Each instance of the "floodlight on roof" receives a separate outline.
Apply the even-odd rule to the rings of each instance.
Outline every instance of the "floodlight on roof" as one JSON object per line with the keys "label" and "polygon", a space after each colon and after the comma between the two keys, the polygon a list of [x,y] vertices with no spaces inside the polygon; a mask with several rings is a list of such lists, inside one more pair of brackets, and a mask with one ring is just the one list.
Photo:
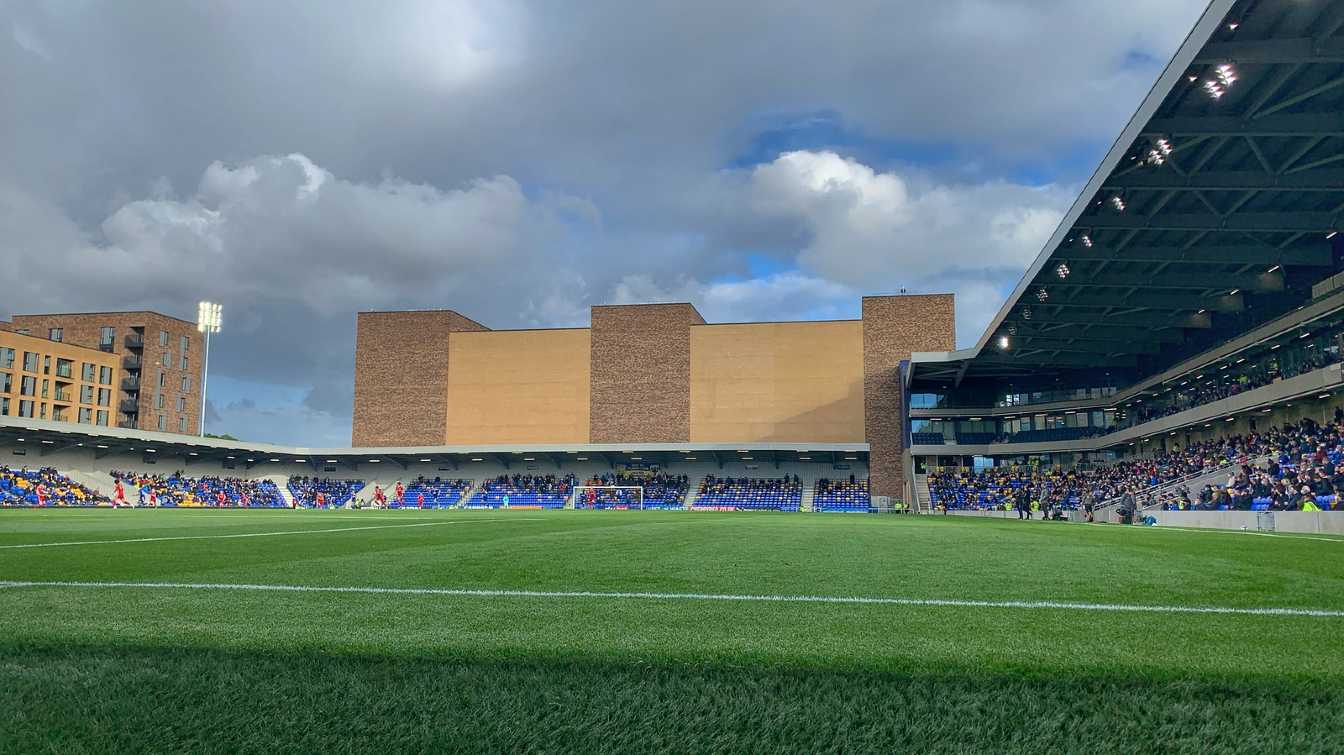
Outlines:
{"label": "floodlight on roof", "polygon": [[1081,235],[1081,241],[1084,247],[1089,248],[1093,247],[1093,241],[1088,234]]}
{"label": "floodlight on roof", "polygon": [[1008,350],[1010,346],[1010,338],[1006,335],[1001,335],[998,340],[998,347],[1002,350]]}
{"label": "floodlight on roof", "polygon": [[1056,275],[1061,279],[1066,279],[1070,275],[1071,271],[1066,262],[1061,262],[1055,269]]}
{"label": "floodlight on roof", "polygon": [[1038,289],[1036,293],[1036,297],[1039,302],[1043,302],[1047,301],[1049,297],[1049,292],[1043,287]]}

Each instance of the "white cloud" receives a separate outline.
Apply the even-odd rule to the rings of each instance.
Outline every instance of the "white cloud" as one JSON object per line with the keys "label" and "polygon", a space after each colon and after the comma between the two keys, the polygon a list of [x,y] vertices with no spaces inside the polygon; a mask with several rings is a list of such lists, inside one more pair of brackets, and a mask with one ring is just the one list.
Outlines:
{"label": "white cloud", "polygon": [[764,217],[797,227],[805,238],[798,261],[805,270],[848,285],[922,288],[955,272],[983,276],[985,269],[1022,270],[1039,252],[1071,200],[1074,191],[1055,186],[1031,187],[1000,181],[963,185],[939,184],[917,173],[878,172],[869,166],[831,152],[794,151],[753,170],[749,187],[751,206]]}

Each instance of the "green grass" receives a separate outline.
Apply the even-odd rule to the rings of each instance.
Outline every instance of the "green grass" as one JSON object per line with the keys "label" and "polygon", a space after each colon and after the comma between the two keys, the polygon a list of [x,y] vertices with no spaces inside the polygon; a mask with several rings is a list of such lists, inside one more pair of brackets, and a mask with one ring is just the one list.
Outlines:
{"label": "green grass", "polygon": [[[946,752],[1344,752],[1344,617],[1153,613],[981,607],[507,596],[0,587],[0,752],[184,751],[197,752],[419,751]],[[14,581],[175,582],[572,591],[847,596],[1344,610],[1344,540],[951,518],[631,512],[342,512],[0,511],[0,545],[231,534],[426,523],[442,524],[269,537],[177,540],[0,550],[0,579]]]}

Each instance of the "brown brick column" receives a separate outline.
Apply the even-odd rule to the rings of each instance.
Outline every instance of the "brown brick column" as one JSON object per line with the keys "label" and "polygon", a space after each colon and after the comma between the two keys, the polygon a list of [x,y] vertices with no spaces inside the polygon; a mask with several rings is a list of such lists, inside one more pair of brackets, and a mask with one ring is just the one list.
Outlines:
{"label": "brown brick column", "polygon": [[904,494],[902,389],[899,366],[912,352],[953,350],[955,346],[955,319],[953,294],[865,297],[862,303],[864,354],[865,434],[870,449],[870,482],[873,494],[901,498]]}
{"label": "brown brick column", "polygon": [[447,430],[447,399],[450,333],[460,331],[481,331],[489,328],[450,310],[435,311],[365,312],[357,314],[357,331],[352,442],[354,446],[411,446],[444,444]]}
{"label": "brown brick column", "polygon": [[704,320],[691,304],[670,304],[599,306],[592,307],[590,433],[592,443],[688,442],[690,433],[690,326],[704,324]]}

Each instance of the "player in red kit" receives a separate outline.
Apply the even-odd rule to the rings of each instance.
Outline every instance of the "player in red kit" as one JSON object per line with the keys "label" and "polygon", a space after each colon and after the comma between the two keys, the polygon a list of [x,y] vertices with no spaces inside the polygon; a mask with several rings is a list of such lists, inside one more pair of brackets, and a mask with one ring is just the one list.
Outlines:
{"label": "player in red kit", "polygon": [[399,507],[404,507],[405,501],[405,489],[400,480],[395,485],[395,491],[394,500]]}
{"label": "player in red kit", "polygon": [[113,506],[115,507],[126,506],[125,491],[123,484],[119,477],[115,482]]}
{"label": "player in red kit", "polygon": [[417,505],[419,509],[424,509],[425,498],[423,492],[419,492],[417,496]]}
{"label": "player in red kit", "polygon": [[315,507],[319,509],[324,509],[326,506],[326,497],[324,492],[320,491],[316,493],[315,500]]}

